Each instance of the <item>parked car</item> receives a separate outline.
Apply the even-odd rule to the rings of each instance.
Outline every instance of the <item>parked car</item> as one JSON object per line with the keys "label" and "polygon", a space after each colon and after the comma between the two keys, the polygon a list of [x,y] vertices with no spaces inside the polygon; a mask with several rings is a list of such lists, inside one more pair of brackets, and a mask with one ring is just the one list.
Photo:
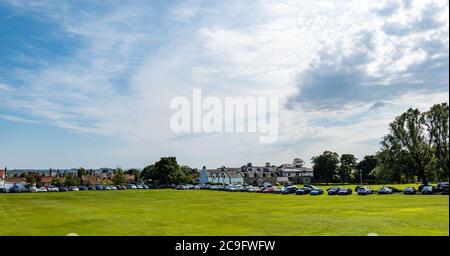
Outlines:
{"label": "parked car", "polygon": [[362,186],[358,187],[356,192],[357,192],[358,195],[368,195],[373,193],[373,189],[370,188],[366,186]]}
{"label": "parked car", "polygon": [[121,185],[120,188],[120,190],[127,190],[128,189],[127,186],[123,185]]}
{"label": "parked car", "polygon": [[301,195],[310,194],[310,193],[312,189],[308,187],[303,187],[296,190],[296,195]]}
{"label": "parked car", "polygon": [[282,194],[295,194],[298,189],[296,186],[290,185],[292,186],[288,186],[283,189]]}
{"label": "parked car", "polygon": [[273,186],[272,187],[268,187],[263,190],[263,193],[273,193],[275,189]]}
{"label": "parked car", "polygon": [[59,189],[57,187],[53,186],[48,186],[50,187],[47,187],[48,192],[59,192]]}
{"label": "parked car", "polygon": [[256,192],[256,191],[258,188],[251,186],[250,186],[246,189],[248,193],[249,192]]}
{"label": "parked car", "polygon": [[39,188],[40,190],[40,192],[48,192],[48,191],[47,187],[43,186]]}
{"label": "parked car", "polygon": [[91,185],[92,186],[88,186],[88,190],[97,190],[97,188],[96,187]]}
{"label": "parked car", "polygon": [[304,187],[309,188],[312,190],[318,189],[318,188],[312,185],[304,185]]}
{"label": "parked car", "polygon": [[19,193],[23,192],[21,188],[19,186],[15,185],[13,186],[10,188],[9,188],[8,192],[11,193]]}
{"label": "parked car", "polygon": [[260,187],[256,189],[255,192],[259,193],[263,193],[263,192],[265,188],[266,187]]}
{"label": "parked car", "polygon": [[88,187],[84,186],[80,186],[79,189],[80,190],[84,191],[88,190]]}
{"label": "parked car", "polygon": [[103,190],[112,190],[111,186],[103,186]]}
{"label": "parked car", "polygon": [[327,190],[329,196],[330,195],[338,195],[339,192],[341,188],[339,187],[332,187]]}
{"label": "parked car", "polygon": [[424,186],[422,189],[421,193],[425,195],[425,194],[427,195],[434,194],[433,187],[431,186]]}
{"label": "parked car", "polygon": [[390,186],[385,186],[393,191],[391,192],[394,193],[401,193],[404,192],[400,189]]}
{"label": "parked car", "polygon": [[404,189],[403,193],[406,195],[412,195],[417,193],[417,190],[413,187],[408,187]]}
{"label": "parked car", "polygon": [[275,194],[281,194],[284,189],[285,188],[282,188],[276,187],[273,192]]}
{"label": "parked car", "polygon": [[117,190],[119,189],[115,186],[112,185],[108,187],[112,188],[110,189],[113,190]]}
{"label": "parked car", "polygon": [[338,195],[351,195],[352,193],[352,189],[348,188],[340,188],[338,192]]}
{"label": "parked car", "polygon": [[76,186],[72,186],[68,189],[71,191],[79,191],[79,188]]}
{"label": "parked car", "polygon": [[440,192],[444,195],[449,195],[449,186],[448,181],[446,186],[445,184],[442,188],[442,192]]}
{"label": "parked car", "polygon": [[132,184],[128,184],[127,187],[127,189],[137,189],[136,185]]}
{"label": "parked car", "polygon": [[69,188],[65,187],[59,187],[59,192],[65,192],[69,191]]}
{"label": "parked car", "polygon": [[379,189],[378,192],[379,196],[381,194],[392,194],[393,192],[393,190],[388,187],[383,187]]}
{"label": "parked car", "polygon": [[317,188],[312,190],[311,189],[310,195],[320,195],[324,194],[324,190],[321,188]]}
{"label": "parked car", "polygon": [[445,195],[446,193],[448,196],[449,192],[449,182],[440,182],[440,184],[439,182],[435,188],[433,188],[435,194],[436,193],[441,193]]}
{"label": "parked car", "polygon": [[98,190],[104,190],[104,186],[99,184],[97,184],[96,186],[95,184],[95,189]]}

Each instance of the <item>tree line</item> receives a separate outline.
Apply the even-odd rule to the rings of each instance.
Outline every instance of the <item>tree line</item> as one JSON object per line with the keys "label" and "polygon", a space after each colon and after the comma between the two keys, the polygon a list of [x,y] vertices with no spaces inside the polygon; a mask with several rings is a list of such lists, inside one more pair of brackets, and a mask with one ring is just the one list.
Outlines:
{"label": "tree line", "polygon": [[394,119],[389,125],[389,133],[382,138],[380,150],[373,155],[366,155],[360,162],[353,154],[344,154],[340,156],[335,152],[326,151],[321,155],[311,158],[314,166],[314,177],[316,181],[329,183],[334,182],[345,182],[402,183],[421,181],[424,185],[435,181],[447,181],[449,177],[449,106],[446,102],[432,106],[427,112],[421,112],[417,109],[410,108],[404,113]]}

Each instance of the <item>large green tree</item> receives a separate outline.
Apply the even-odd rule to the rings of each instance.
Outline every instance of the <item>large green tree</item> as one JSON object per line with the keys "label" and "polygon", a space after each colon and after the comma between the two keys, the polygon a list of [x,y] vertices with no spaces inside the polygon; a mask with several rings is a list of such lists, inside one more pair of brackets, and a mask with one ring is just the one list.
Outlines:
{"label": "large green tree", "polygon": [[394,161],[398,164],[412,168],[412,170],[424,184],[428,184],[429,178],[428,167],[432,159],[432,151],[430,145],[426,139],[425,134],[425,127],[423,124],[423,119],[419,110],[410,108],[408,111],[395,118],[395,119],[389,126],[389,134],[385,136],[382,142],[382,151],[392,153],[388,160],[389,161]]}
{"label": "large green tree", "polygon": [[325,181],[328,185],[328,183],[333,181],[337,173],[339,166],[340,161],[339,156],[336,152],[325,151],[322,155],[316,156],[312,158],[313,167],[314,173],[314,178],[320,181]]}
{"label": "large green tree", "polygon": [[350,154],[342,154],[340,158],[340,165],[338,169],[338,175],[340,179],[343,184],[351,179],[351,174],[353,170],[355,170],[357,162],[357,158],[354,155]]}
{"label": "large green tree", "polygon": [[378,160],[376,156],[374,155],[366,155],[356,166],[356,170],[358,170],[358,175],[357,180],[362,182],[363,183],[365,178],[366,179],[370,177],[370,173],[376,168],[378,164]]}
{"label": "large green tree", "polygon": [[178,163],[175,157],[163,157],[153,165],[148,166],[143,169],[141,176],[143,179],[157,181],[161,184],[168,184],[172,183],[176,184],[183,183],[185,178],[182,169]]}
{"label": "large green tree", "polygon": [[449,165],[450,161],[449,156],[449,106],[446,102],[441,104],[437,104],[431,107],[431,109],[423,114],[423,121],[427,129],[429,142],[432,146],[434,157],[434,163],[435,171],[437,178],[441,179],[448,180],[449,176]]}

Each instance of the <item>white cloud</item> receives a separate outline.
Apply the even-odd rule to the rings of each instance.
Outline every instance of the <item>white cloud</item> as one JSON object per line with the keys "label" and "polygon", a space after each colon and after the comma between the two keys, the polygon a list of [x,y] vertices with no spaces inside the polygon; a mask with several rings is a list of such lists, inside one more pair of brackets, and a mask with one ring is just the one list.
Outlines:
{"label": "white cloud", "polygon": [[[305,91],[304,85],[299,83],[301,75],[327,60],[331,70],[337,64],[353,78],[352,65],[369,77],[387,84],[398,80],[411,82],[431,74],[408,77],[410,69],[448,53],[448,6],[435,1],[415,2],[409,7],[397,1],[382,2],[370,1],[260,1],[251,2],[229,1],[225,4],[197,2],[181,3],[168,10],[168,16],[160,13],[151,6],[139,1],[80,11],[69,3],[53,2],[30,3],[23,1],[10,2],[20,11],[31,11],[40,15],[47,21],[59,24],[62,33],[66,33],[80,41],[80,47],[74,54],[56,63],[49,63],[36,70],[16,70],[14,75],[22,81],[23,86],[15,88],[0,84],[0,91],[4,106],[36,117],[57,126],[80,132],[94,133],[118,138],[124,142],[122,149],[112,149],[112,153],[134,166],[143,164],[165,154],[177,155],[184,162],[194,165],[234,165],[248,161],[281,163],[299,156],[308,160],[311,156],[327,149],[358,154],[370,153],[379,146],[371,142],[386,132],[386,124],[408,104],[434,104],[437,98],[421,97],[419,92],[409,94],[407,89],[388,99],[363,98],[360,102],[351,100],[335,108],[321,109],[308,109],[297,105],[280,109],[280,141],[278,145],[259,145],[257,136],[245,134],[229,134],[179,138],[169,130],[170,109],[169,102],[174,97],[182,95],[189,96],[194,88],[202,88],[205,93],[212,96],[278,96],[284,104],[292,97]],[[370,118],[362,118],[377,100],[399,107],[380,108],[367,114]],[[430,5],[441,7],[432,20],[424,17]],[[339,95],[341,88],[329,86],[330,90],[319,95]],[[436,44],[440,47],[446,43],[447,48],[427,50],[426,46]],[[332,122],[350,122],[346,125],[336,125]],[[331,120],[329,125],[321,125],[326,119]],[[359,67],[358,58],[364,58]],[[320,68],[316,74],[324,74]],[[440,73],[440,77],[449,75]]]}

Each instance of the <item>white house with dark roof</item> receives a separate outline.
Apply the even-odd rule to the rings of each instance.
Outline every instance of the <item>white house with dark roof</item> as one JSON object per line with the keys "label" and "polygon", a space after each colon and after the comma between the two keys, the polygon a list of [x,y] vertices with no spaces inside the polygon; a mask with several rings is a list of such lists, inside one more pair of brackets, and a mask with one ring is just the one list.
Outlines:
{"label": "white house with dark roof", "polygon": [[242,175],[240,172],[240,168],[227,168],[209,169],[203,168],[200,173],[199,179],[199,183],[202,184],[212,183],[233,184],[244,184],[244,180]]}

